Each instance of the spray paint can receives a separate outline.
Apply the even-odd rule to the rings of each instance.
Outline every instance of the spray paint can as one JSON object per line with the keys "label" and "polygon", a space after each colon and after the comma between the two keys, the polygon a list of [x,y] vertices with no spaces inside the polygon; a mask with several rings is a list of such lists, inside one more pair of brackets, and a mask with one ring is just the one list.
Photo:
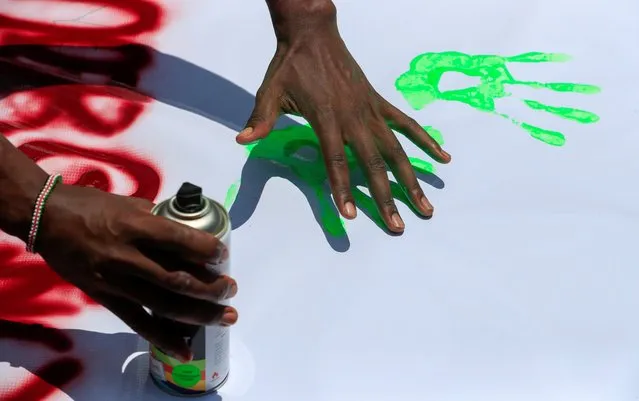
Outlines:
{"label": "spray paint can", "polygon": [[[214,392],[224,385],[228,377],[230,360],[230,343],[229,328],[217,325],[207,326],[195,326],[167,320],[170,325],[180,332],[187,342],[193,354],[193,360],[187,363],[183,363],[169,356],[152,344],[150,346],[150,375],[155,383],[167,393],[178,396],[199,396]],[[158,204],[153,208],[152,213],[213,234],[230,250],[230,239],[231,231],[230,216],[221,204],[204,196],[201,188],[185,181],[175,196]],[[215,265],[211,264],[206,266],[217,274],[230,275],[230,258],[223,263]]]}

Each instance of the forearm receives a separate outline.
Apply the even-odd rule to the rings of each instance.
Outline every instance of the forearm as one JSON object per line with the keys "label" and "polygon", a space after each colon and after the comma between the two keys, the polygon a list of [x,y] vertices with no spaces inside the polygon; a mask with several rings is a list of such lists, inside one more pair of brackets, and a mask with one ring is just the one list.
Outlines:
{"label": "forearm", "polygon": [[331,0],[266,0],[278,41],[283,42],[289,41],[292,38],[299,37],[308,34],[313,34],[316,29],[321,26],[332,25],[336,26],[336,10],[335,6]]}
{"label": "forearm", "polygon": [[35,201],[47,178],[47,173],[19,150],[17,149],[0,133],[0,230],[24,240],[27,238]]}

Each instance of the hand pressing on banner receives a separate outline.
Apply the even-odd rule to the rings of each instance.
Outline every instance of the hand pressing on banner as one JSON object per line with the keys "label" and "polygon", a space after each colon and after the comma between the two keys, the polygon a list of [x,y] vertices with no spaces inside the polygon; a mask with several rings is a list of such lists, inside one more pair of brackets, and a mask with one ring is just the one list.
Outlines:
{"label": "hand pressing on banner", "polygon": [[[218,303],[235,295],[237,288],[236,282],[230,277],[216,275],[204,267],[205,263],[216,263],[229,256],[222,242],[212,235],[150,213],[153,203],[144,199],[115,195],[97,189],[62,184],[51,178],[35,163],[11,144],[4,136],[0,136],[0,229],[25,241],[30,251],[39,253],[51,268],[60,276],[106,307],[139,334],[177,359],[188,360],[191,352],[182,337],[163,324],[166,318],[197,325],[215,324],[232,325],[237,319],[237,312],[234,308]],[[155,312],[153,316],[147,313],[143,306]]]}
{"label": "hand pressing on banner", "polygon": [[408,157],[389,125],[396,129],[440,163],[447,163],[452,159],[420,125],[381,97],[371,85],[341,39],[337,26],[335,5],[329,0],[267,0],[277,39],[277,51],[268,69],[263,83],[257,94],[255,107],[244,130],[237,137],[238,143],[247,144],[268,136],[280,115],[284,113],[302,116],[307,119],[317,134],[335,202],[341,214],[348,219],[356,218],[355,200],[351,188],[350,175],[345,145],[352,149],[366,177],[370,191],[385,224],[391,232],[402,233],[405,226],[396,206],[387,173],[387,164],[414,207],[425,217],[433,216],[433,208],[423,192]]}

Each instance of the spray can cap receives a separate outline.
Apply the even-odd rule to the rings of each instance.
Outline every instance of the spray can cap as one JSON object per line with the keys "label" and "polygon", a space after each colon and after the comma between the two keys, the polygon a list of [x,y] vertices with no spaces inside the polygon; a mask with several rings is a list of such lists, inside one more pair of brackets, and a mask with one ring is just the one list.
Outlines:
{"label": "spray can cap", "polygon": [[186,213],[197,213],[204,209],[205,205],[203,198],[202,188],[188,182],[184,182],[179,189],[175,197],[174,206],[179,212]]}

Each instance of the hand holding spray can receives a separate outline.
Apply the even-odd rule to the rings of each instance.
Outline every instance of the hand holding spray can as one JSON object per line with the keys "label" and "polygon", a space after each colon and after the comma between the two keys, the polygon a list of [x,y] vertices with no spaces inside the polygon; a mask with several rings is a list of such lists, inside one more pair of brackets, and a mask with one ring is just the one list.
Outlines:
{"label": "hand holding spray can", "polygon": [[[171,321],[171,326],[180,331],[190,348],[193,356],[192,362],[183,363],[169,356],[152,344],[150,352],[150,375],[159,387],[170,394],[180,396],[197,396],[214,392],[224,385],[229,375],[230,347],[229,328],[220,325],[204,326],[195,326]],[[222,205],[204,196],[201,188],[189,183],[184,183],[175,196],[158,204],[153,208],[152,213],[213,234],[230,250],[231,223],[229,215]],[[230,261],[228,257],[225,262],[216,265],[208,264],[207,268],[212,269],[217,275],[230,275]]]}

